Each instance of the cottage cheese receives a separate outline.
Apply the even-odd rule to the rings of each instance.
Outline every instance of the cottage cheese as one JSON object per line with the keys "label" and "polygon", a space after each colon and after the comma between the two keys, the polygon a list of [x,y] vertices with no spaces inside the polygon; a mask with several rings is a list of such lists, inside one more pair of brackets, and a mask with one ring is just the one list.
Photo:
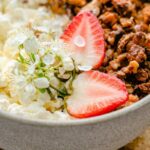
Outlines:
{"label": "cottage cheese", "polygon": [[[56,15],[51,12],[48,8],[42,6],[41,3],[44,4],[48,1],[46,0],[41,1],[39,0],[31,0],[26,3],[22,0],[0,0],[0,110],[9,112],[12,114],[19,115],[30,118],[45,119],[71,119],[67,113],[64,108],[64,103],[63,97],[66,93],[66,89],[68,93],[72,91],[69,87],[71,80],[72,71],[76,68],[72,60],[62,49],[66,48],[64,44],[59,40],[59,36],[62,34],[64,26],[68,23],[69,19],[66,15],[62,16]],[[61,80],[65,80],[65,82],[61,82]]]}

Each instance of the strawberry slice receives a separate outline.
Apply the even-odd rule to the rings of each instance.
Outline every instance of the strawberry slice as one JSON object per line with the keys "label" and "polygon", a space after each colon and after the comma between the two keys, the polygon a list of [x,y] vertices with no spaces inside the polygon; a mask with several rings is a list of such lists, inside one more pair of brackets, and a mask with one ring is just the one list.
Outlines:
{"label": "strawberry slice", "polygon": [[98,68],[101,64],[104,58],[105,50],[104,45],[104,34],[103,30],[100,25],[99,21],[97,19],[92,13],[88,12],[82,12],[76,16],[66,29],[61,37],[62,40],[67,44],[69,48],[67,52],[75,61],[78,65],[85,66],[91,66],[91,68]]}
{"label": "strawberry slice", "polygon": [[125,84],[119,79],[113,76],[107,75],[109,74],[102,73],[98,71],[87,71],[89,72],[84,72],[82,73],[74,80],[73,85],[74,91],[72,95],[69,98],[67,102],[67,109],[70,115],[71,115],[77,118],[83,118],[95,116],[107,113],[114,110],[115,109],[119,106],[125,103],[128,99],[128,92],[127,92]]}

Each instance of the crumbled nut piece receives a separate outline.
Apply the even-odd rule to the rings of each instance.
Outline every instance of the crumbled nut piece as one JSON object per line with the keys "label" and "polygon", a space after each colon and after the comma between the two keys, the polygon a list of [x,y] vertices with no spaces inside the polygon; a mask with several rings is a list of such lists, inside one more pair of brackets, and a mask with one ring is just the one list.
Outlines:
{"label": "crumbled nut piece", "polygon": [[143,23],[138,24],[137,23],[134,27],[135,32],[141,31],[146,32],[148,32],[148,27],[149,29],[148,25],[142,22]]}
{"label": "crumbled nut piece", "polygon": [[143,20],[144,22],[149,24],[150,22],[150,4],[148,3],[146,4],[145,5],[145,6],[141,12],[139,12],[140,20]]}
{"label": "crumbled nut piece", "polygon": [[128,99],[128,100],[125,104],[118,108],[121,108],[129,106],[138,101],[139,101],[139,99],[137,95],[129,94]]}
{"label": "crumbled nut piece", "polygon": [[142,0],[131,0],[133,4],[134,3],[135,4],[137,8],[141,8],[142,6]]}
{"label": "crumbled nut piece", "polygon": [[133,102],[137,102],[139,99],[137,95],[129,94],[129,98],[128,101]]}
{"label": "crumbled nut piece", "polygon": [[133,40],[133,44],[134,43],[141,46],[145,46],[146,40],[146,34],[143,32],[138,32],[136,33],[135,33],[132,40]]}
{"label": "crumbled nut piece", "polygon": [[117,59],[113,59],[115,60],[110,61],[110,63],[109,63],[112,69],[117,70],[120,66],[120,64]]}
{"label": "crumbled nut piece", "polygon": [[139,81],[144,82],[149,78],[150,78],[149,73],[150,75],[150,70],[146,69],[139,69],[136,75],[136,79]]}
{"label": "crumbled nut piece", "polygon": [[134,90],[131,84],[126,84],[126,87],[128,91],[128,93],[133,93]]}
{"label": "crumbled nut piece", "polygon": [[149,32],[146,36],[146,41],[145,46],[149,48],[150,48],[150,34]]}
{"label": "crumbled nut piece", "polygon": [[[104,29],[104,36],[105,40],[107,40],[109,36],[109,33],[112,31],[109,29]],[[107,46],[107,45],[106,44],[106,46]]]}
{"label": "crumbled nut piece", "polygon": [[105,57],[103,63],[104,66],[108,65],[108,61],[112,59],[113,57],[113,53],[115,52],[111,49],[108,49],[106,52]]}
{"label": "crumbled nut piece", "polygon": [[86,0],[67,0],[68,3],[72,5],[79,6],[84,6],[86,4]]}
{"label": "crumbled nut piece", "polygon": [[120,18],[120,22],[123,28],[129,28],[133,26],[134,24],[133,18]]}
{"label": "crumbled nut piece", "polygon": [[117,51],[119,54],[123,52],[121,51],[123,51],[125,46],[126,46],[129,41],[131,41],[134,35],[134,33],[128,33],[130,34],[126,34],[122,36],[118,43]]}
{"label": "crumbled nut piece", "polygon": [[126,58],[127,53],[124,53],[120,54],[117,58],[118,62],[121,62],[125,60]]}
{"label": "crumbled nut piece", "polygon": [[114,29],[117,35],[118,34],[123,33],[123,27],[122,29],[121,25],[117,24],[114,24],[112,27],[113,31]]}
{"label": "crumbled nut piece", "polygon": [[112,59],[114,51],[112,49],[108,49],[106,52],[106,56],[110,59]]}
{"label": "crumbled nut piece", "polygon": [[110,12],[106,12],[100,16],[100,21],[101,19],[103,23],[110,25],[114,25],[118,20],[118,15],[116,13]]}
{"label": "crumbled nut piece", "polygon": [[127,53],[128,51],[127,55],[127,59],[130,61],[134,60],[140,63],[146,60],[147,58],[146,54],[145,53],[145,48],[142,47],[131,42],[127,45]]}
{"label": "crumbled nut piece", "polygon": [[150,70],[150,61],[147,61],[144,63],[146,67]]}
{"label": "crumbled nut piece", "polygon": [[138,84],[138,88],[144,93],[150,94],[150,80],[149,82],[140,84],[139,86]]}
{"label": "crumbled nut piece", "polygon": [[118,28],[117,30],[112,31],[108,33],[107,34],[107,38],[106,39],[110,45],[111,44],[113,46],[116,40],[117,36],[118,36],[123,32],[122,28]]}
{"label": "crumbled nut piece", "polygon": [[118,59],[116,58],[120,55],[116,52],[114,52],[114,59]]}
{"label": "crumbled nut piece", "polygon": [[121,65],[121,62],[125,60],[126,58],[126,53],[124,53],[120,55],[116,57],[117,58],[109,62],[110,66],[113,70],[117,70]]}
{"label": "crumbled nut piece", "polygon": [[105,4],[111,0],[98,0],[100,3]]}
{"label": "crumbled nut piece", "polygon": [[148,58],[150,58],[150,47],[147,47],[145,53],[146,51],[147,57]]}
{"label": "crumbled nut piece", "polygon": [[129,74],[133,74],[131,73],[136,74],[139,67],[139,66],[138,62],[134,61],[130,61],[129,65],[126,67],[124,67],[121,69],[124,73]]}
{"label": "crumbled nut piece", "polygon": [[111,70],[110,69],[107,73],[112,76],[117,76],[117,72]]}
{"label": "crumbled nut piece", "polygon": [[102,66],[106,66],[107,65],[109,60],[107,56],[105,56],[105,57],[102,64],[104,65]]}
{"label": "crumbled nut piece", "polygon": [[126,73],[125,73],[121,70],[120,69],[117,73],[117,77],[121,79],[125,78],[126,77]]}
{"label": "crumbled nut piece", "polygon": [[100,12],[100,6],[101,4],[99,0],[92,0],[91,2],[84,6],[81,10],[82,11],[89,11],[94,13],[92,14],[96,14],[94,15],[98,16]]}
{"label": "crumbled nut piece", "polygon": [[130,1],[132,0],[112,0],[112,3],[115,8],[116,8],[117,12],[121,15],[126,15],[134,13],[135,9],[135,5]]}
{"label": "crumbled nut piece", "polygon": [[81,11],[81,7],[77,7],[77,6],[73,9],[75,13],[76,14],[77,14]]}
{"label": "crumbled nut piece", "polygon": [[110,43],[108,44],[114,45],[115,40],[116,36],[115,32],[113,31],[109,33],[108,36],[107,41]]}
{"label": "crumbled nut piece", "polygon": [[66,13],[66,9],[65,6],[66,0],[60,0],[62,1],[58,0],[48,0],[48,1],[53,12],[60,14],[62,14]]}

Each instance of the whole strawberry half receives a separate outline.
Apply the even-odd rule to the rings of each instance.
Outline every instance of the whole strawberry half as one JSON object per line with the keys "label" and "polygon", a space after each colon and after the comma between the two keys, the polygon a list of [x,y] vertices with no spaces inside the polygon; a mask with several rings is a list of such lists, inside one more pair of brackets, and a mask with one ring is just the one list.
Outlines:
{"label": "whole strawberry half", "polygon": [[75,61],[78,65],[85,66],[91,66],[91,68],[95,68],[93,69],[100,67],[103,61],[105,52],[104,33],[97,18],[91,13],[89,12],[85,12],[78,14],[72,21],[65,30],[61,38],[68,46],[68,50],[67,52]]}
{"label": "whole strawberry half", "polygon": [[107,113],[114,110],[115,109],[119,106],[125,103],[128,99],[128,92],[127,92],[125,84],[119,79],[113,76],[107,75],[109,74],[102,73],[98,71],[87,71],[89,72],[84,72],[77,76],[73,83],[73,87],[74,91],[72,95],[69,98],[67,102],[67,109],[70,115],[71,115],[78,118],[83,118],[95,116]]}

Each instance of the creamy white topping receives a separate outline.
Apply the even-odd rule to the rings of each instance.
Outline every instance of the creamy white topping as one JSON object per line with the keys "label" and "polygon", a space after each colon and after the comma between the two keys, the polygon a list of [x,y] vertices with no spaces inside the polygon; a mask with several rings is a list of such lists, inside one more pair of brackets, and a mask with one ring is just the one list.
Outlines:
{"label": "creamy white topping", "polygon": [[[66,24],[68,23],[69,19],[66,15],[62,16],[57,15],[52,13],[46,6],[41,5],[46,4],[47,0],[30,0],[26,2],[22,0],[2,0],[0,3],[0,109],[8,112],[26,117],[44,119],[70,119],[64,108],[65,104],[64,97],[69,94],[70,94],[72,90],[70,85],[73,79],[73,74],[75,67],[73,60],[65,53],[65,46],[63,42],[59,40],[59,36],[61,35]],[[79,45],[83,46],[84,42],[78,44],[78,39],[74,41]]]}

